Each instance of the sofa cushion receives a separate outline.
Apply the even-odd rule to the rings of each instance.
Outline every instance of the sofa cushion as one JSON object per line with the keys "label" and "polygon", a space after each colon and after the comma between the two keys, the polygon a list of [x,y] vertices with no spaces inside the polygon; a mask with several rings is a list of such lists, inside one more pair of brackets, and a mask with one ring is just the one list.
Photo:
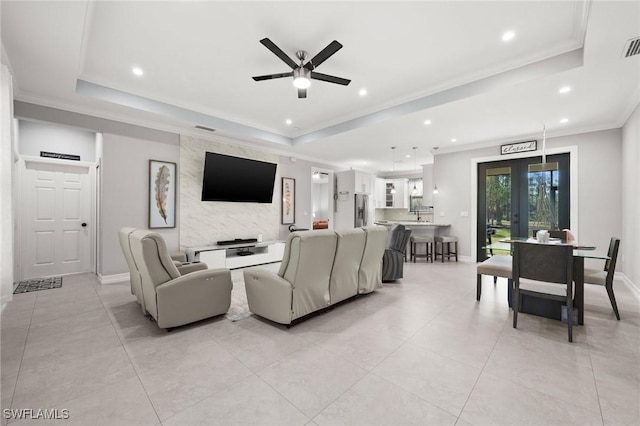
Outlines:
{"label": "sofa cushion", "polygon": [[362,228],[342,230],[336,231],[337,239],[337,247],[330,280],[330,303],[334,304],[354,296],[358,295],[358,284],[360,267],[366,241],[366,233]]}
{"label": "sofa cushion", "polygon": [[330,302],[329,291],[329,282],[337,244],[337,234],[332,230],[318,230],[314,231],[299,231],[291,234],[287,245],[289,245],[287,266],[282,276],[287,281],[292,283],[292,319],[298,318],[328,306]]}
{"label": "sofa cushion", "polygon": [[365,231],[367,236],[359,273],[359,294],[368,293],[382,286],[381,279],[381,266],[387,240],[388,230],[383,226],[373,226],[361,228]]}

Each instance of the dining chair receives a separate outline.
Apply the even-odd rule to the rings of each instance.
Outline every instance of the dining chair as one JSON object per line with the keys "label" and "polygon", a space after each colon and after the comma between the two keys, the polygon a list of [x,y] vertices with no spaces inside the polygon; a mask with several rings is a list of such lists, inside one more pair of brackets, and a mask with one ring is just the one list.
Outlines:
{"label": "dining chair", "polygon": [[517,328],[518,313],[521,309],[523,294],[532,297],[561,301],[566,303],[568,331],[568,341],[573,342],[572,328],[573,324],[573,246],[562,244],[543,244],[523,242],[516,242],[514,246],[513,254],[512,277],[514,287],[513,328]]}
{"label": "dining chair", "polygon": [[[491,246],[492,244],[492,239],[491,235],[496,231],[491,228],[487,228],[487,243],[488,247],[492,247]],[[489,255],[488,257],[492,257],[494,256],[493,249],[489,248]],[[494,284],[497,284],[497,275],[493,277]]]}
{"label": "dining chair", "polygon": [[613,283],[618,252],[620,243],[620,239],[615,237],[611,237],[608,254],[609,259],[605,261],[604,270],[591,269],[585,268],[584,275],[584,283],[604,286],[607,292],[617,320],[620,320],[620,317],[613,289]]}

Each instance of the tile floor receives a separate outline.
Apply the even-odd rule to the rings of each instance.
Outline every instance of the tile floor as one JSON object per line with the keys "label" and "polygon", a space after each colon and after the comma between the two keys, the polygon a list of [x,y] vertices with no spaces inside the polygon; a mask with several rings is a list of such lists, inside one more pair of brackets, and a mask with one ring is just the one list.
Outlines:
{"label": "tile floor", "polygon": [[[69,410],[69,418],[58,423],[84,425],[244,425],[431,424],[442,425],[531,424],[541,425],[640,424],[640,302],[621,280],[615,285],[622,321],[615,321],[604,288],[587,286],[585,325],[574,330],[574,344],[568,344],[564,323],[521,314],[517,331],[512,328],[510,312],[506,305],[506,281],[495,284],[486,276],[481,302],[475,300],[475,264],[461,263],[405,264],[405,279],[288,329],[252,316],[234,323],[221,316],[167,332],[143,317],[127,283],[100,286],[93,275],[65,276],[63,288],[16,295],[1,314],[2,409],[53,408]],[[11,420],[9,424],[48,424],[43,420]],[[234,281],[241,283],[242,271],[233,271]]]}

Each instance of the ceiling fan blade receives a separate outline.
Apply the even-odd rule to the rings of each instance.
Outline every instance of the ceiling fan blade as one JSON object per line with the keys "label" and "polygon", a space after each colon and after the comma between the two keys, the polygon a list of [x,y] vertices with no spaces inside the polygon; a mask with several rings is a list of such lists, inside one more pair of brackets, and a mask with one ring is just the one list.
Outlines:
{"label": "ceiling fan blade", "polygon": [[351,81],[351,80],[346,79],[330,75],[315,72],[311,72],[310,75],[311,79],[314,79],[328,82],[347,86]]}
{"label": "ceiling fan blade", "polygon": [[327,46],[315,56],[304,65],[304,69],[313,70],[335,53],[343,47],[343,45],[335,40]]}
{"label": "ceiling fan blade", "polygon": [[298,98],[306,98],[307,96],[307,90],[305,89],[298,89]]}
{"label": "ceiling fan blade", "polygon": [[265,38],[259,41],[266,47],[277,56],[291,68],[294,69],[298,67],[298,64],[294,61],[285,53],[268,38]]}
{"label": "ceiling fan blade", "polygon": [[287,77],[291,77],[293,76],[293,72],[288,72],[290,73],[281,73],[258,76],[251,77],[256,81],[260,81],[274,79]]}

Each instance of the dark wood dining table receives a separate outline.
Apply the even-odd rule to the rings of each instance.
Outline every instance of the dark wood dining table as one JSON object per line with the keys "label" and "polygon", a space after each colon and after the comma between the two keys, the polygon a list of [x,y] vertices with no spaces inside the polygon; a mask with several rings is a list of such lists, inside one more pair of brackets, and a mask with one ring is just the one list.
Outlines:
{"label": "dark wood dining table", "polygon": [[[574,246],[573,257],[573,279],[575,288],[573,305],[577,312],[577,321],[579,325],[584,325],[584,262],[586,258],[605,260],[611,259],[606,255],[600,254],[596,252],[596,246],[592,245],[580,244],[574,241],[568,242],[557,239],[550,239],[549,244],[570,244]],[[561,312],[558,312],[557,302],[539,299],[535,301],[523,297],[522,312],[548,317],[556,319],[561,319]],[[512,244],[520,242],[532,242],[537,243],[536,239],[524,237],[514,237],[497,241],[483,248],[488,250],[512,252]],[[508,288],[509,307],[512,305],[511,300],[513,292],[513,288]]]}

